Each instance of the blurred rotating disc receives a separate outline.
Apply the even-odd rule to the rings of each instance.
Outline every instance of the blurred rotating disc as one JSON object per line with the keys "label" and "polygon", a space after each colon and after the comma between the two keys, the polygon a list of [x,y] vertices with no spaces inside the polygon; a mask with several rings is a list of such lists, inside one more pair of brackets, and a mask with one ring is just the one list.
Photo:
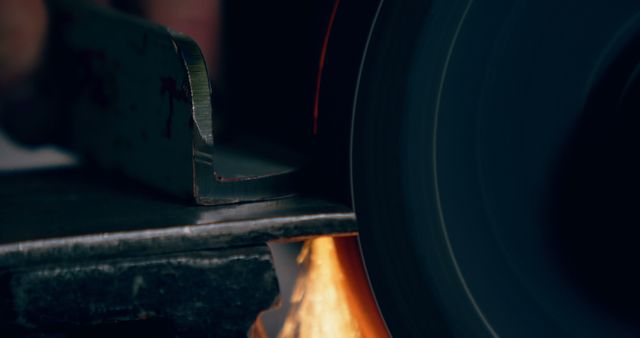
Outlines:
{"label": "blurred rotating disc", "polygon": [[370,37],[360,76],[352,138],[352,174],[354,203],[360,228],[360,241],[369,277],[379,307],[392,335],[398,337],[637,337],[639,333],[640,297],[638,272],[640,221],[637,212],[640,168],[637,160],[640,93],[640,2],[632,1],[384,1]]}

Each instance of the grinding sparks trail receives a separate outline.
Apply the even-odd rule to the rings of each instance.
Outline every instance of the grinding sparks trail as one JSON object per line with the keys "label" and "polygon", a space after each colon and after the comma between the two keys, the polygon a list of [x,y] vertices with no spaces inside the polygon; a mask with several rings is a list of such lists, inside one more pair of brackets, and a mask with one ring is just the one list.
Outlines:
{"label": "grinding sparks trail", "polygon": [[350,309],[347,279],[341,267],[334,240],[330,237],[321,237],[306,242],[298,260],[303,270],[299,276],[291,300],[291,309],[278,337],[283,338],[302,337],[306,338],[345,337],[364,337],[355,317]]}

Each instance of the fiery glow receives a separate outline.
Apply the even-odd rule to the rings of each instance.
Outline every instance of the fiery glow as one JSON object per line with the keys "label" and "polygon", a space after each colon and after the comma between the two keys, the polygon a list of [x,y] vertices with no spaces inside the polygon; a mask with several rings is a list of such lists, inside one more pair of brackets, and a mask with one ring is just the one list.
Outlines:
{"label": "fiery glow", "polygon": [[[336,239],[329,237],[319,237],[306,242],[298,260],[302,270],[296,282],[295,289],[291,299],[291,308],[284,325],[279,334],[279,338],[301,337],[305,338],[378,337],[387,337],[386,332],[373,302],[360,261],[355,238],[345,239]],[[352,259],[355,252],[357,259]]]}

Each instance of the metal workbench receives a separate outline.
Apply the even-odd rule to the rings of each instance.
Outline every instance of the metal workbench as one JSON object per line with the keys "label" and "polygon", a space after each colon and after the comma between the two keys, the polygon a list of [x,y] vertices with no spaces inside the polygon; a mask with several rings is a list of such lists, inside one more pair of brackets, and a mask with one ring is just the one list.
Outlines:
{"label": "metal workbench", "polygon": [[321,234],[347,234],[356,232],[354,215],[349,208],[323,200],[297,196],[262,202],[206,207],[193,205],[147,188],[120,176],[75,167],[0,174],[0,330],[17,335],[54,336],[112,335],[121,332],[151,332],[155,335],[180,336],[244,336],[259,312],[274,304],[278,297],[278,286],[267,242],[298,239]]}

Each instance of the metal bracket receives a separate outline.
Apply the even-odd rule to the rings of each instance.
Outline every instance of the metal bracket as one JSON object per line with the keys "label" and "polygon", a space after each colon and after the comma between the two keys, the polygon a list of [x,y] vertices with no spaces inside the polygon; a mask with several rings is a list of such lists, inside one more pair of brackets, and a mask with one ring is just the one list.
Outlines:
{"label": "metal bracket", "polygon": [[[221,204],[268,199],[293,194],[298,168],[294,165],[284,164],[214,145],[215,128],[212,115],[211,88],[204,59],[196,43],[184,35],[136,18],[83,2],[62,0],[50,2],[51,23],[50,58],[45,73],[54,78],[56,106],[60,112],[69,115],[72,147],[102,168],[122,172],[130,177],[200,204]],[[255,173],[245,174],[242,168],[255,168]],[[232,169],[222,173],[221,164]]]}

